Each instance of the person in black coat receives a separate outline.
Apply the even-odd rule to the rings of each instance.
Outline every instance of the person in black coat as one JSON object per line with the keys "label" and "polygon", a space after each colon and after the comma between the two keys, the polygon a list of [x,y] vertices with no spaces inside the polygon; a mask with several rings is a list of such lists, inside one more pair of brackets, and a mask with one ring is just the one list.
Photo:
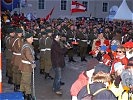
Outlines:
{"label": "person in black coat", "polygon": [[55,72],[55,76],[53,86],[53,91],[58,95],[62,95],[62,91],[60,90],[61,84],[61,71],[64,66],[65,63],[64,56],[67,50],[67,45],[64,45],[64,47],[61,46],[60,41],[61,38],[59,34],[53,34],[53,41],[51,47],[51,59],[53,68]]}
{"label": "person in black coat", "polygon": [[117,99],[111,90],[107,89],[109,85],[109,83],[111,80],[110,74],[109,71],[110,73],[110,68],[109,67],[104,65],[105,64],[100,64],[96,66],[95,69],[94,73],[93,74],[92,79],[93,83],[92,84],[91,83],[89,87],[90,89],[90,93],[93,94],[97,91],[103,88],[107,88],[106,89],[101,91],[92,98],[95,100],[117,100]]}

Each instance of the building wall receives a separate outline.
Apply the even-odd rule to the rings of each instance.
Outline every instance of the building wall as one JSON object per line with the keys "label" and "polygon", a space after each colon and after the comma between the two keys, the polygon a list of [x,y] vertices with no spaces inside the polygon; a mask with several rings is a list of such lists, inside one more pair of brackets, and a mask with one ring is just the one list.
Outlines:
{"label": "building wall", "polygon": [[[47,17],[45,16],[50,12],[53,7],[55,7],[55,8],[51,17],[52,18],[56,18],[60,17],[62,18],[67,17],[71,18],[80,17],[89,17],[91,13],[92,17],[102,18],[104,18],[109,15],[109,9],[113,6],[115,5],[119,7],[122,2],[122,0],[76,0],[81,3],[83,2],[81,1],[88,1],[88,11],[83,13],[73,13],[72,15],[70,11],[71,7],[71,1],[73,0],[67,0],[67,10],[60,10],[60,1],[62,0],[46,0],[45,9],[38,9],[38,0],[27,0],[27,2],[28,6],[24,8],[21,9],[21,13],[22,12],[24,12],[26,14],[30,13],[34,14],[37,18],[43,17]],[[103,2],[105,2],[109,4],[108,11],[108,12],[103,12],[102,9]],[[126,0],[128,5],[132,12],[133,12],[133,0]],[[20,9],[16,8],[18,9],[16,9],[14,10],[20,11]]]}

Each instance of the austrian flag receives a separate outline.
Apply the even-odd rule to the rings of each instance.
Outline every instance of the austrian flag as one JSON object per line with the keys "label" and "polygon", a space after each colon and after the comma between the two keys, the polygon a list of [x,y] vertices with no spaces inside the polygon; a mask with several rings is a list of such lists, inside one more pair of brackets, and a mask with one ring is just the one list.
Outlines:
{"label": "austrian flag", "polygon": [[72,1],[71,8],[71,13],[81,12],[85,12],[86,11],[86,7],[82,4],[77,2],[78,1]]}

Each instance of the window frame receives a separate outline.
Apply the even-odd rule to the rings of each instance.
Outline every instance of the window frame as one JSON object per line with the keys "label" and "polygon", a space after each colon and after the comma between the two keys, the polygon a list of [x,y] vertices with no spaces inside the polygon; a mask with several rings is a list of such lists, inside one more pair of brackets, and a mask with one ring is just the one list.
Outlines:
{"label": "window frame", "polygon": [[[62,11],[66,11],[67,9],[67,0],[60,0],[60,10]],[[63,5],[62,6],[62,4],[63,4]],[[62,10],[62,8],[63,8],[63,9]],[[65,9],[64,10],[64,8],[65,8]]]}
{"label": "window frame", "polygon": [[38,9],[41,9],[39,10],[44,9],[45,9],[46,0],[38,0]]}
{"label": "window frame", "polygon": [[[107,2],[103,2],[102,5],[102,12],[106,13],[107,12],[108,12],[109,7],[109,3]],[[103,4],[108,4],[106,6]]]}

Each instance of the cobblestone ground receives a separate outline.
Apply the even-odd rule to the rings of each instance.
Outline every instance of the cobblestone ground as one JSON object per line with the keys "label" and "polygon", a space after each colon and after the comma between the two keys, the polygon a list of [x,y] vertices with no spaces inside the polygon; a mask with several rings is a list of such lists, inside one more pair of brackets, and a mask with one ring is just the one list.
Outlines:
{"label": "cobblestone ground", "polygon": [[[68,57],[65,57],[66,67],[63,69],[62,74],[62,81],[65,82],[65,86],[64,84],[61,88],[63,91],[63,95],[61,96],[56,95],[52,90],[52,88],[53,80],[48,79],[44,79],[44,75],[41,75],[39,72],[39,61],[35,61],[37,62],[37,66],[35,70],[35,88],[36,96],[37,100],[71,100],[70,92],[70,88],[73,83],[77,78],[80,72],[81,72],[86,69],[87,63],[88,62],[82,62],[80,61],[80,57],[77,57],[75,54],[74,59],[77,61],[75,62],[68,62]],[[3,54],[2,64],[3,62],[2,72],[3,78],[2,76],[3,86],[3,92],[13,92],[13,85],[8,84],[8,79],[5,74],[5,72],[6,74],[5,69],[6,62]],[[52,69],[51,71],[51,75],[54,76],[54,73]],[[91,58],[88,56],[85,58],[88,60]]]}

